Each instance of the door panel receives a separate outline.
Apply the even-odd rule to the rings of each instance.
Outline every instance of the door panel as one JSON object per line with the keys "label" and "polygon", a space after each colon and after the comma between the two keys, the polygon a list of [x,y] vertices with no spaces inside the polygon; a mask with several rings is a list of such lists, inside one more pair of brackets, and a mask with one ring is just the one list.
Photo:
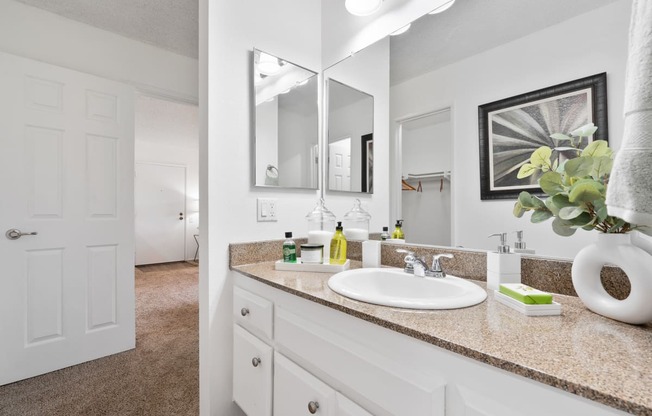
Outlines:
{"label": "door panel", "polygon": [[181,166],[164,165],[138,162],[136,166],[135,191],[136,217],[135,223],[136,235],[136,264],[139,265],[181,261],[185,260],[185,234],[186,168]]}
{"label": "door panel", "polygon": [[[0,168],[0,279],[0,385],[130,349],[135,347],[133,196],[133,90],[128,86],[66,69],[6,54],[0,53],[0,115],[0,154],[4,156]],[[5,237],[5,231],[13,228],[26,232],[38,232],[12,240]]]}

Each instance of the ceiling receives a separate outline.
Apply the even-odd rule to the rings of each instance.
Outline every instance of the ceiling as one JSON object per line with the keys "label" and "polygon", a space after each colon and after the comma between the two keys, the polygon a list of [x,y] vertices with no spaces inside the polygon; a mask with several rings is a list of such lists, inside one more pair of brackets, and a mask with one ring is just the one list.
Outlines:
{"label": "ceiling", "polygon": [[[415,21],[407,34],[391,37],[391,81],[393,85],[527,35],[578,15],[619,0],[458,0],[453,7],[441,14],[425,16]],[[198,58],[198,0],[16,0],[22,3],[40,8],[62,16],[193,58]]]}
{"label": "ceiling", "polygon": [[457,0],[453,7],[442,13],[434,15],[426,15],[414,22],[409,31],[404,34],[390,37],[391,71],[391,84],[394,85],[414,77],[437,69],[551,26],[563,21],[619,0]]}
{"label": "ceiling", "polygon": [[16,1],[29,5],[93,26],[139,41],[153,45],[194,59],[198,58],[198,0],[20,0]]}

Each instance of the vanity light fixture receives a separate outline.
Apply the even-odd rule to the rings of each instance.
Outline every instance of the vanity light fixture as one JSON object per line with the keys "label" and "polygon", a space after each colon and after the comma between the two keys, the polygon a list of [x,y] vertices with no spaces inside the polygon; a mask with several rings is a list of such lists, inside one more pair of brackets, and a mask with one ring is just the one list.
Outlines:
{"label": "vanity light fixture", "polygon": [[432,15],[441,13],[447,10],[451,7],[452,7],[455,2],[455,0],[451,0],[441,5],[432,11],[428,13],[428,14]]}
{"label": "vanity light fixture", "polygon": [[348,12],[356,16],[367,16],[372,14],[376,12],[380,9],[383,0],[345,0],[345,6]]}
{"label": "vanity light fixture", "polygon": [[400,35],[408,31],[411,25],[411,23],[408,23],[408,24],[399,29],[389,35],[394,36]]}
{"label": "vanity light fixture", "polygon": [[260,52],[259,60],[258,65],[258,69],[261,74],[268,75],[274,75],[280,71],[281,65],[276,57],[270,55],[263,52]]}
{"label": "vanity light fixture", "polygon": [[305,80],[297,82],[296,85],[297,86],[301,86],[306,84],[309,80],[309,78],[306,78]]}

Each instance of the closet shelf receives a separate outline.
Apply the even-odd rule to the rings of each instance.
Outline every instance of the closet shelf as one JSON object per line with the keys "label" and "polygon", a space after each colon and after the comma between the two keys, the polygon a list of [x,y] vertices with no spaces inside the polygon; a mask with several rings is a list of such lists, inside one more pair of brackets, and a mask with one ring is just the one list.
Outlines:
{"label": "closet shelf", "polygon": [[418,180],[437,179],[444,178],[442,179],[450,180],[451,175],[451,171],[439,171],[441,172],[419,173],[417,174],[413,173],[409,173],[401,179],[406,180]]}

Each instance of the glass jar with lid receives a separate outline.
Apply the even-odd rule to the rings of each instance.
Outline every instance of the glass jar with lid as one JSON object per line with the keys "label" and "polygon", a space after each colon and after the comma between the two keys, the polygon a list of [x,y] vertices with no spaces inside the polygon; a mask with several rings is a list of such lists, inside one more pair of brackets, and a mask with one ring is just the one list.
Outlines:
{"label": "glass jar with lid", "polygon": [[330,243],[335,231],[336,221],[336,216],[329,210],[325,206],[325,202],[322,197],[315,208],[305,216],[308,222],[308,243],[322,245],[325,247],[330,247]]}
{"label": "glass jar with lid", "polygon": [[371,215],[361,207],[361,202],[359,199],[355,199],[353,208],[343,216],[344,229],[344,233],[348,241],[349,240],[369,240],[369,222],[371,218]]}

